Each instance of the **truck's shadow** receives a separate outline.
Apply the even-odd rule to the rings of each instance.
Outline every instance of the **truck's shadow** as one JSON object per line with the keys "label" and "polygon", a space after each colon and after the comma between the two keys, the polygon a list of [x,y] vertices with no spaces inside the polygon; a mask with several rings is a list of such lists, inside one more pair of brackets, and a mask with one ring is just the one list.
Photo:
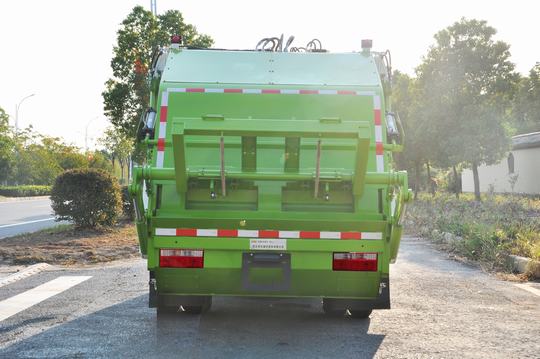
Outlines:
{"label": "truck's shadow", "polygon": [[385,335],[367,334],[371,321],[328,317],[323,314],[316,300],[283,299],[279,300],[239,298],[215,298],[212,311],[201,316],[184,314],[156,316],[155,310],[146,308],[146,296],[140,296],[65,323],[22,341],[0,351],[0,357],[20,358],[33,357],[135,357],[222,358],[325,358],[330,357],[353,358],[370,358],[375,355]]}

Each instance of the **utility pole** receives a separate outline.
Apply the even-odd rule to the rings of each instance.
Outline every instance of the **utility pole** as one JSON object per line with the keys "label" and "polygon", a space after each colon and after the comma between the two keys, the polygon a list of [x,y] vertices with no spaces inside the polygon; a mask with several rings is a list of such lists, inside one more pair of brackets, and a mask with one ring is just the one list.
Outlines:
{"label": "utility pole", "polygon": [[31,94],[27,96],[26,96],[20,100],[18,104],[16,105],[15,120],[15,136],[19,135],[18,134],[19,120],[19,111],[20,107],[25,100],[31,97],[35,96],[35,94]]}
{"label": "utility pole", "polygon": [[85,151],[88,152],[88,129],[91,123],[99,117],[100,116],[96,116],[89,121],[88,122],[85,129]]}
{"label": "utility pole", "polygon": [[150,0],[150,5],[151,11],[154,16],[157,16],[157,0]]}

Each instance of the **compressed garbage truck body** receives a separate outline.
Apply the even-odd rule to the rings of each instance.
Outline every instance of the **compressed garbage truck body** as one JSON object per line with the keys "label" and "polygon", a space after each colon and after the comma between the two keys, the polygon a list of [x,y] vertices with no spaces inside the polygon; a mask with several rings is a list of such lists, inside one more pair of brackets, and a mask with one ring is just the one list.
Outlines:
{"label": "compressed garbage truck body", "polygon": [[410,198],[406,173],[393,171],[392,153],[402,148],[389,134],[387,98],[384,93],[387,77],[381,74],[381,60],[367,48],[358,53],[238,51],[192,49],[172,46],[158,56],[150,73],[150,108],[142,123],[142,142],[148,146],[148,163],[134,168],[130,191],[135,200],[137,226],[142,254],[147,256],[150,275],[150,305],[164,311],[181,309],[197,313],[209,309],[212,296],[322,297],[325,312],[368,315],[372,309],[390,309],[389,265],[396,257],[402,230],[400,222],[405,202]]}

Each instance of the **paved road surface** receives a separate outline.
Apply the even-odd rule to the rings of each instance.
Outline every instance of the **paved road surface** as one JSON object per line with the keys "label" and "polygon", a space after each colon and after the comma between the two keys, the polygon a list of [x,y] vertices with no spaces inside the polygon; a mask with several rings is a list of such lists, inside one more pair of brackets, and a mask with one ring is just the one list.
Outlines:
{"label": "paved road surface", "polygon": [[11,201],[6,201],[0,202],[0,238],[7,237],[27,232],[31,232],[50,227],[56,225],[51,207],[49,198],[41,198],[39,199],[34,199]]}
{"label": "paved road surface", "polygon": [[[273,300],[263,299],[216,298],[211,312],[200,316],[183,315],[156,317],[155,310],[147,308],[147,275],[144,261],[140,260],[93,268],[48,270],[0,288],[0,357],[5,358],[140,358],[159,357],[168,358],[482,358],[538,358],[540,353],[540,307],[539,284],[528,284],[528,291],[453,261],[445,259],[445,255],[434,250],[429,243],[406,237],[397,263],[392,268],[392,310],[374,312],[369,320],[325,317],[316,299]],[[13,304],[13,298],[23,298],[16,305],[35,300],[46,293],[45,297],[57,294],[6,319],[1,318],[6,312],[6,301]]]}

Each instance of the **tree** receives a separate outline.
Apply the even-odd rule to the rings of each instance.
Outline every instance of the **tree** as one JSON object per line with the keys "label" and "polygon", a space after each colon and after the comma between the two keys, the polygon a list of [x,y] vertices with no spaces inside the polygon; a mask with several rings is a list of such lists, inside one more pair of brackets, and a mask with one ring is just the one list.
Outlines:
{"label": "tree", "polygon": [[532,132],[540,131],[540,61],[529,71],[529,76],[521,79],[514,104],[513,112],[517,131],[521,134]]}
{"label": "tree", "polygon": [[137,124],[149,101],[149,90],[147,81],[147,73],[150,63],[153,50],[158,46],[163,46],[168,44],[172,35],[181,34],[185,44],[198,47],[209,47],[214,43],[210,36],[199,34],[194,26],[185,23],[182,14],[176,10],[170,10],[161,15],[155,16],[141,6],[136,6],[123,22],[120,29],[117,33],[117,43],[113,50],[114,54],[111,64],[113,75],[106,83],[106,88],[102,95],[104,99],[105,114],[118,131],[133,137],[136,131]]}
{"label": "tree", "polygon": [[438,130],[430,133],[429,156],[442,167],[451,167],[463,163],[472,167],[476,199],[480,200],[478,168],[481,164],[493,164],[499,161],[508,149],[509,143],[508,110],[512,101],[518,76],[514,71],[514,64],[510,62],[509,44],[492,39],[497,32],[494,28],[487,25],[486,21],[468,20],[463,18],[435,35],[436,44],[431,47],[421,65],[416,69],[422,102],[421,111]]}
{"label": "tree", "polygon": [[9,117],[1,107],[0,109],[0,182],[5,182],[14,169],[15,161],[14,144],[13,135],[9,126]]}
{"label": "tree", "polygon": [[98,143],[104,147],[104,150],[112,160],[113,166],[114,167],[115,160],[118,160],[121,168],[121,182],[123,183],[125,179],[124,175],[125,173],[124,169],[128,166],[130,157],[133,150],[134,140],[123,133],[119,133],[114,127],[110,127],[105,130],[104,136],[98,140]]}
{"label": "tree", "polygon": [[421,187],[422,179],[422,166],[427,160],[429,153],[426,149],[430,136],[428,133],[429,129],[427,125],[429,124],[419,111],[419,101],[417,81],[406,74],[395,71],[393,75],[392,97],[393,109],[398,113],[403,126],[404,138],[404,152],[397,155],[396,159],[400,167],[407,170],[414,175],[411,182],[416,198]]}

